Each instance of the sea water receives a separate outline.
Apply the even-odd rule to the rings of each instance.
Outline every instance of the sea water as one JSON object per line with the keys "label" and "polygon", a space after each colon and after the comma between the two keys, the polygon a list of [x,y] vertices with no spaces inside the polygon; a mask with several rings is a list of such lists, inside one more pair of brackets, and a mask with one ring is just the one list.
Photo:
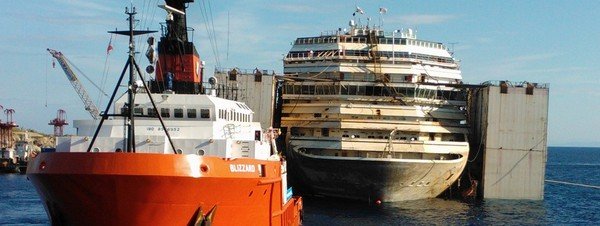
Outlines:
{"label": "sea water", "polygon": [[[473,202],[465,202],[453,200],[433,199],[391,203],[385,203],[379,206],[341,200],[316,197],[304,197],[304,225],[419,225],[423,224],[464,225],[494,225],[498,224],[521,225],[571,224],[600,225],[600,219],[600,182],[600,148],[556,147],[550,147],[548,151],[548,160],[546,170],[546,180],[562,181],[578,184],[597,186],[595,188],[546,182],[543,201],[510,200],[488,200]],[[34,188],[24,175],[12,174],[0,175],[0,224],[28,225],[37,224],[44,225],[49,224],[48,218]]]}

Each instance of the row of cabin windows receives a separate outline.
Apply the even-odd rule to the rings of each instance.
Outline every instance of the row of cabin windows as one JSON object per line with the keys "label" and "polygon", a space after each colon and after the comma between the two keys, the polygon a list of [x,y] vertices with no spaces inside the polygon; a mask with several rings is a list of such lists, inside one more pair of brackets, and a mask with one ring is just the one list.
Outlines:
{"label": "row of cabin windows", "polygon": [[[184,118],[184,109],[180,108],[174,108],[172,112],[173,118]],[[187,117],[185,118],[198,118],[197,109],[186,109],[185,114]],[[166,118],[171,118],[171,109],[169,108],[160,108],[160,113],[161,117]],[[200,118],[207,119],[211,118],[210,117],[210,109],[200,109]],[[156,111],[152,108],[147,108],[145,116],[146,115],[151,117],[155,117],[157,116]],[[134,114],[137,115],[144,115],[144,108],[134,108]]]}
{"label": "row of cabin windows", "polygon": [[[313,37],[311,38],[299,38],[294,42],[299,45],[306,44],[315,44],[336,43],[340,42],[341,43],[363,43],[367,44],[367,37],[340,37],[338,40],[338,37]],[[442,43],[438,43],[413,39],[384,37],[378,40],[379,44],[386,44],[409,45],[418,46],[432,48],[441,49],[445,50],[446,48]]]}
{"label": "row of cabin windows", "polygon": [[[266,74],[269,72],[267,70],[263,70],[263,72],[258,71],[258,69],[257,69],[254,74],[254,81],[257,82],[262,82],[262,79],[263,73]],[[239,75],[237,71],[229,71],[228,74],[228,79],[231,81],[237,81],[238,75]],[[242,106],[243,104],[236,103],[242,108],[245,108],[250,109],[246,106],[247,107]],[[248,75],[246,74],[241,74],[244,75]]]}
{"label": "row of cabin windows", "polygon": [[246,114],[238,112],[232,111],[228,111],[224,109],[219,109],[219,111],[218,118],[221,119],[232,121],[250,122],[251,120],[251,118],[249,114]]}
{"label": "row of cabin windows", "polygon": [[[387,140],[391,137],[387,136],[390,134],[382,134],[382,132],[361,132],[353,134],[348,131],[331,131],[332,132],[342,132],[341,137],[346,138],[361,138],[361,135],[365,136],[368,139],[385,139]],[[436,141],[436,133],[429,133],[427,138],[420,137],[415,134],[397,134],[391,138],[395,140],[406,141],[422,141],[426,139],[430,141]],[[465,135],[461,133],[453,133],[449,134],[440,134],[439,141],[453,141],[462,142],[466,141]],[[309,131],[311,130],[301,129],[298,127],[292,127],[290,131],[292,136],[307,136],[306,132],[313,133]],[[320,128],[320,137],[328,137],[330,136],[330,128]],[[313,131],[318,133],[318,129]]]}
{"label": "row of cabin windows", "polygon": [[289,84],[284,86],[283,94],[304,95],[347,95],[370,96],[395,96],[414,97],[435,99],[448,100],[460,100],[458,101],[466,100],[465,92],[458,90],[453,91],[449,90],[443,90],[423,89],[412,87],[395,87],[373,86],[349,85],[351,84],[337,85],[333,85],[329,84],[318,85],[295,85]]}
{"label": "row of cabin windows", "polygon": [[[310,51],[296,51],[288,53],[287,58],[299,58],[327,56],[338,56],[336,55],[345,56],[372,57],[373,53],[368,50],[322,50],[314,51],[308,50]],[[449,57],[435,56],[426,54],[414,53],[403,52],[397,51],[378,51],[374,53],[380,57],[395,58],[409,58],[421,60],[432,61],[446,63],[454,63],[453,59]]]}

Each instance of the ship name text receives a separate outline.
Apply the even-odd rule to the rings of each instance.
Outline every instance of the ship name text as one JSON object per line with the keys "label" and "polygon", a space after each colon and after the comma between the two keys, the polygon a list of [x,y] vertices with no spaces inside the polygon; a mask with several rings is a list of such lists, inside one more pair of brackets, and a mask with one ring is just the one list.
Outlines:
{"label": "ship name text", "polygon": [[230,164],[230,171],[233,172],[256,172],[256,168],[255,165],[249,164]]}

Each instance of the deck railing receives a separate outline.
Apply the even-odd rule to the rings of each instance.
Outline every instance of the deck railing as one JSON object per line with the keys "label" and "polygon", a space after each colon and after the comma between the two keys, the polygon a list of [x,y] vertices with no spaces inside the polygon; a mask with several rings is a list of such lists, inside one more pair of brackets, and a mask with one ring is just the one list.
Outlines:
{"label": "deck railing", "polygon": [[488,86],[500,86],[505,85],[509,87],[523,87],[532,86],[536,88],[544,89],[548,89],[549,87],[549,83],[537,83],[525,81],[515,82],[515,81],[495,80],[490,80],[482,83],[481,84],[481,85]]}

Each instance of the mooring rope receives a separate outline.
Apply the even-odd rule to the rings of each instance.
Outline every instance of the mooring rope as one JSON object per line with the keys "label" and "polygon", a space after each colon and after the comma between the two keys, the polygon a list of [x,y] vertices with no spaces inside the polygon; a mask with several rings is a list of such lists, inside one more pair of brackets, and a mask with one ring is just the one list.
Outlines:
{"label": "mooring rope", "polygon": [[572,185],[576,186],[587,187],[591,188],[600,189],[600,186],[590,185],[575,183],[567,182],[563,181],[549,180],[545,180],[545,182],[556,183],[561,184]]}

